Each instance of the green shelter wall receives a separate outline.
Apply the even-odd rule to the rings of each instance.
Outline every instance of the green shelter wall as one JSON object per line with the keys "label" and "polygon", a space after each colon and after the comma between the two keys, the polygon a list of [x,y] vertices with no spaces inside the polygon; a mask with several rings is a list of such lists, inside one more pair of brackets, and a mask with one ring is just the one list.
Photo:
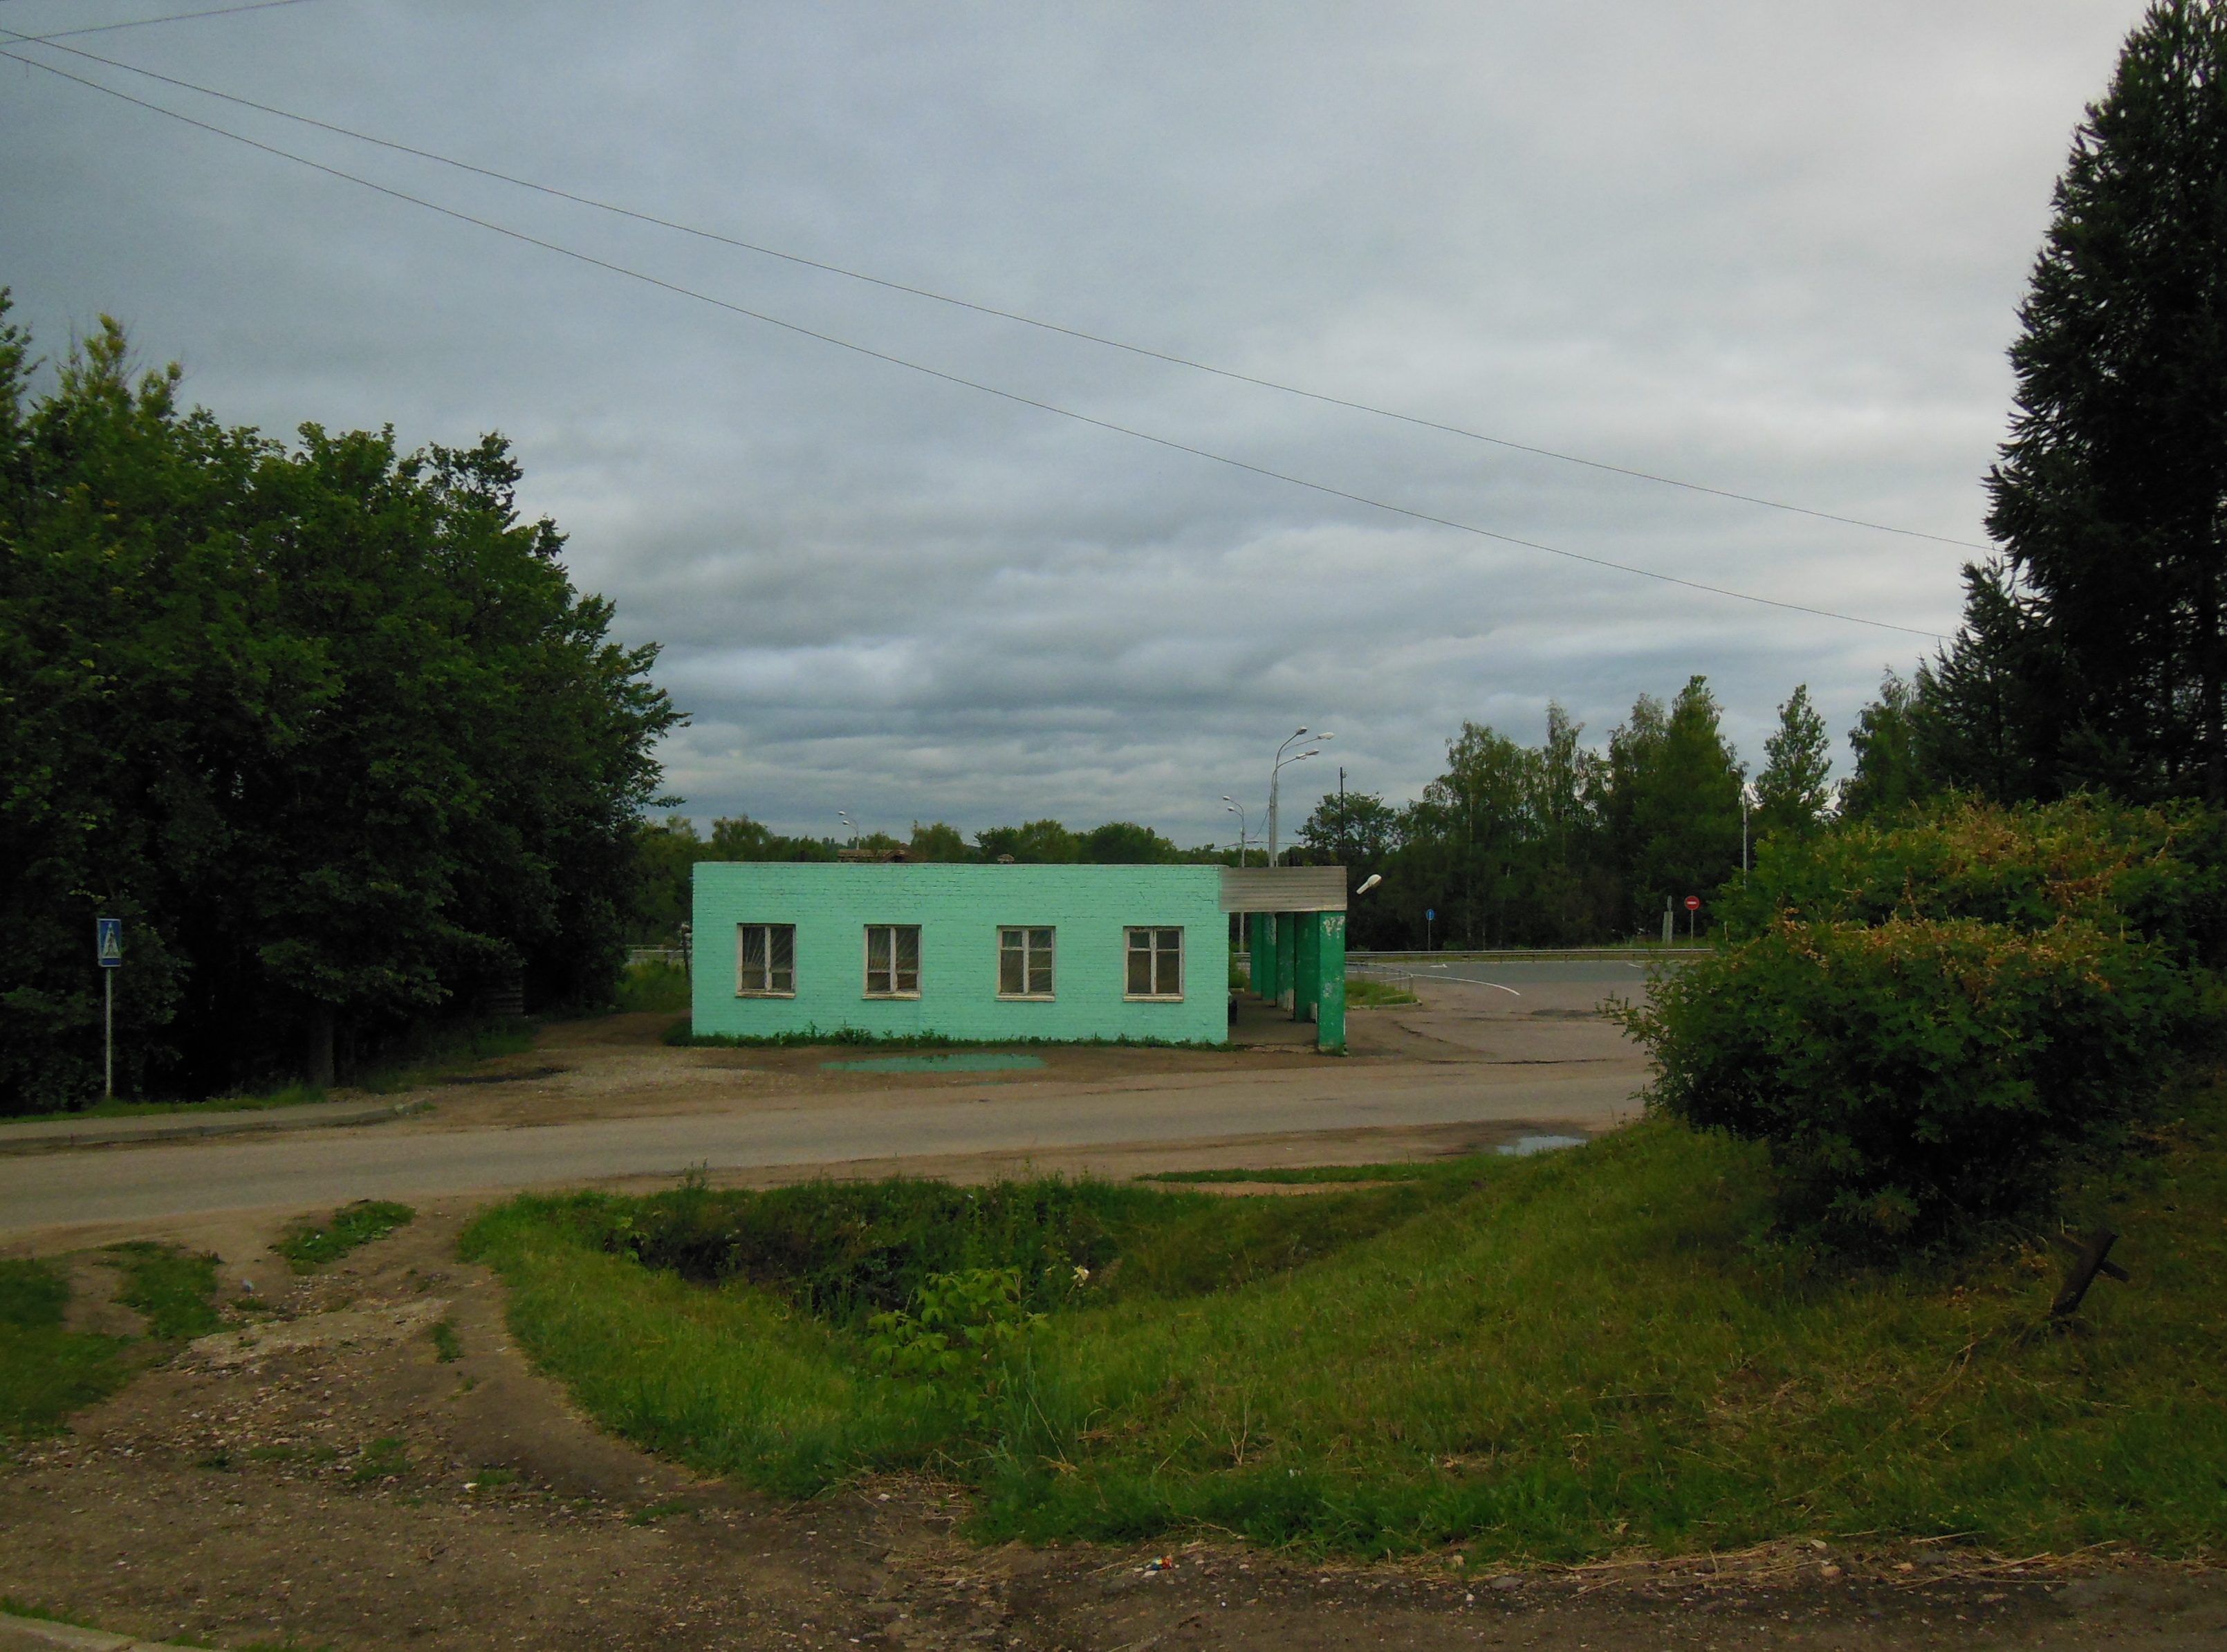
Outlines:
{"label": "green shelter wall", "polygon": [[[879,1036],[924,1034],[982,1040],[1126,1038],[1221,1043],[1227,1040],[1229,949],[1217,867],[702,862],[694,871],[692,1024],[696,1032],[748,1036],[852,1029]],[[1184,931],[1184,997],[1177,1001],[1126,998],[1126,930],[1132,927],[1179,928]],[[737,992],[739,924],[794,925],[796,988],[794,997],[744,997]],[[1056,929],[1055,994],[1049,1001],[999,998],[999,929],[1010,925]],[[869,998],[865,992],[865,928],[879,923],[921,927],[921,980],[917,998]]]}

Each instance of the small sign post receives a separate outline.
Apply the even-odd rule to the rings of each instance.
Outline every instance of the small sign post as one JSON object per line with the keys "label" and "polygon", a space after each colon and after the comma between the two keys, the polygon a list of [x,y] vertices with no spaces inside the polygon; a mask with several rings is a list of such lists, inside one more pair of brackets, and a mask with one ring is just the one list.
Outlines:
{"label": "small sign post", "polygon": [[1689,945],[1697,939],[1697,914],[1702,903],[1701,897],[1690,895],[1683,901],[1689,915]]}
{"label": "small sign post", "polygon": [[103,917],[96,919],[96,956],[104,975],[104,1081],[105,1099],[113,1098],[113,996],[114,972],[123,962],[122,920]]}
{"label": "small sign post", "polygon": [[1425,949],[1426,953],[1431,950],[1431,925],[1435,916],[1434,909],[1426,909],[1426,928]]}

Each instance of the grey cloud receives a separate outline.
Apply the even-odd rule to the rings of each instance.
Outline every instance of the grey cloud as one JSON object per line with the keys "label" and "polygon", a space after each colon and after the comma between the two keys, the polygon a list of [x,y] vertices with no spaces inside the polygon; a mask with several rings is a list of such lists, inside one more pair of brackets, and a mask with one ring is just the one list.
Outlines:
{"label": "grey cloud", "polygon": [[[1157,5],[1107,10],[657,4],[335,3],[86,38],[105,54],[798,252],[1518,440],[1971,539],[2008,392],[2001,354],[2069,134],[2141,0],[1981,0],[1970,5],[1550,7]],[[527,467],[526,507],[559,520],[577,582],[614,596],[628,637],[666,642],[660,677],[697,718],[668,747],[671,786],[699,815],[746,810],[791,828],[831,829],[837,807],[871,821],[1143,819],[1188,842],[1224,836],[1221,794],[1263,801],[1266,753],[1302,721],[1341,735],[1301,779],[1411,794],[1464,716],[1534,738],[1554,698],[1603,737],[1637,694],[1707,673],[1751,757],[1793,684],[1807,680],[1836,728],[1921,640],[1734,603],[1399,520],[924,379],[437,217],[0,64],[0,272],[49,348],[108,309],[226,418],[266,427],[394,424],[405,443],[508,432]],[[1478,526],[1705,582],[1932,629],[1954,623],[1963,552],[1701,499],[1239,386],[587,212],[102,71],[124,90],[660,278],[1082,412]],[[21,0],[0,25],[31,30],[88,21],[83,4]]]}

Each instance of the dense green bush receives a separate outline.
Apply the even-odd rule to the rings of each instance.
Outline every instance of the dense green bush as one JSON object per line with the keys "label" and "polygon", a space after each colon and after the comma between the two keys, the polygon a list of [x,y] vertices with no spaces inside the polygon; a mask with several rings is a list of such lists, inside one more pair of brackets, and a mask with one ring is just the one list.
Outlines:
{"label": "dense green bush", "polygon": [[1972,919],[2031,933],[2046,929],[2066,918],[2083,918],[2115,932],[2122,927],[2162,946],[2179,962],[2210,966],[2227,961],[2227,819],[2189,803],[2135,807],[2103,798],[2081,797],[2051,805],[2008,807],[1956,798],[1896,824],[1858,823],[1808,840],[1770,839],[1760,845],[1752,877],[1720,892],[1717,908],[1733,933],[1755,933],[1782,914],[1873,925],[1895,916]]}
{"label": "dense green bush", "polygon": [[2141,1113],[2210,1025],[2213,990],[2203,965],[2219,950],[2218,822],[2193,810],[2138,810],[2082,800],[2013,811],[1961,801],[1894,828],[1854,827],[1805,845],[1772,845],[1744,898],[1728,892],[1741,937],[1656,986],[1649,1005],[1624,1014],[1659,1066],[1650,1105],[1690,1124],[1770,1143],[1780,1181],[1779,1214],[1785,1228],[1855,1249],[1930,1242],[1989,1219],[2032,1211],[2045,1202],[2070,1150],[2109,1142]]}

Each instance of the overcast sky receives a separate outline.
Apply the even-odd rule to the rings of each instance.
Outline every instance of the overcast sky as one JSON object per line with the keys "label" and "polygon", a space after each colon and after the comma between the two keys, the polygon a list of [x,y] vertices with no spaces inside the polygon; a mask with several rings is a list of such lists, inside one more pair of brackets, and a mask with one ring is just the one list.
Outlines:
{"label": "overcast sky", "polygon": [[[1960,540],[1982,540],[1983,475],[2005,427],[2014,316],[2075,122],[2104,86],[2137,0],[1683,3],[1067,6],[309,0],[232,16],[70,35],[62,45],[736,238],[1248,373],[1535,446]],[[953,385],[459,222],[13,63],[0,63],[0,277],[49,352],[108,312],[224,419],[267,429],[392,425],[405,445],[507,434],[526,468],[526,505],[561,524],[576,583],[616,599],[622,635],[664,644],[658,679],[694,719],[665,749],[670,786],[699,819],[740,812],[817,836],[845,809],[864,829],[1135,818],[1189,844],[1228,840],[1222,794],[1261,810],[1272,749],[1301,724],[1338,737],[1288,776],[1286,834],[1336,777],[1403,801],[1434,774],[1464,717],[1535,742],[1557,698],[1601,742],[1634,699],[1707,674],[1752,762],[1788,692],[1806,681],[1839,734],[1880,678],[1931,647],[1924,637],[1711,595],[1397,516]],[[718,299],[1067,410],[1433,516],[1704,584],[1926,632],[1954,628],[1966,550],[1677,491],[1218,379],[565,204],[69,56],[53,47],[10,48],[323,163]],[[226,0],[0,0],[0,27],[35,35],[208,8]]]}

